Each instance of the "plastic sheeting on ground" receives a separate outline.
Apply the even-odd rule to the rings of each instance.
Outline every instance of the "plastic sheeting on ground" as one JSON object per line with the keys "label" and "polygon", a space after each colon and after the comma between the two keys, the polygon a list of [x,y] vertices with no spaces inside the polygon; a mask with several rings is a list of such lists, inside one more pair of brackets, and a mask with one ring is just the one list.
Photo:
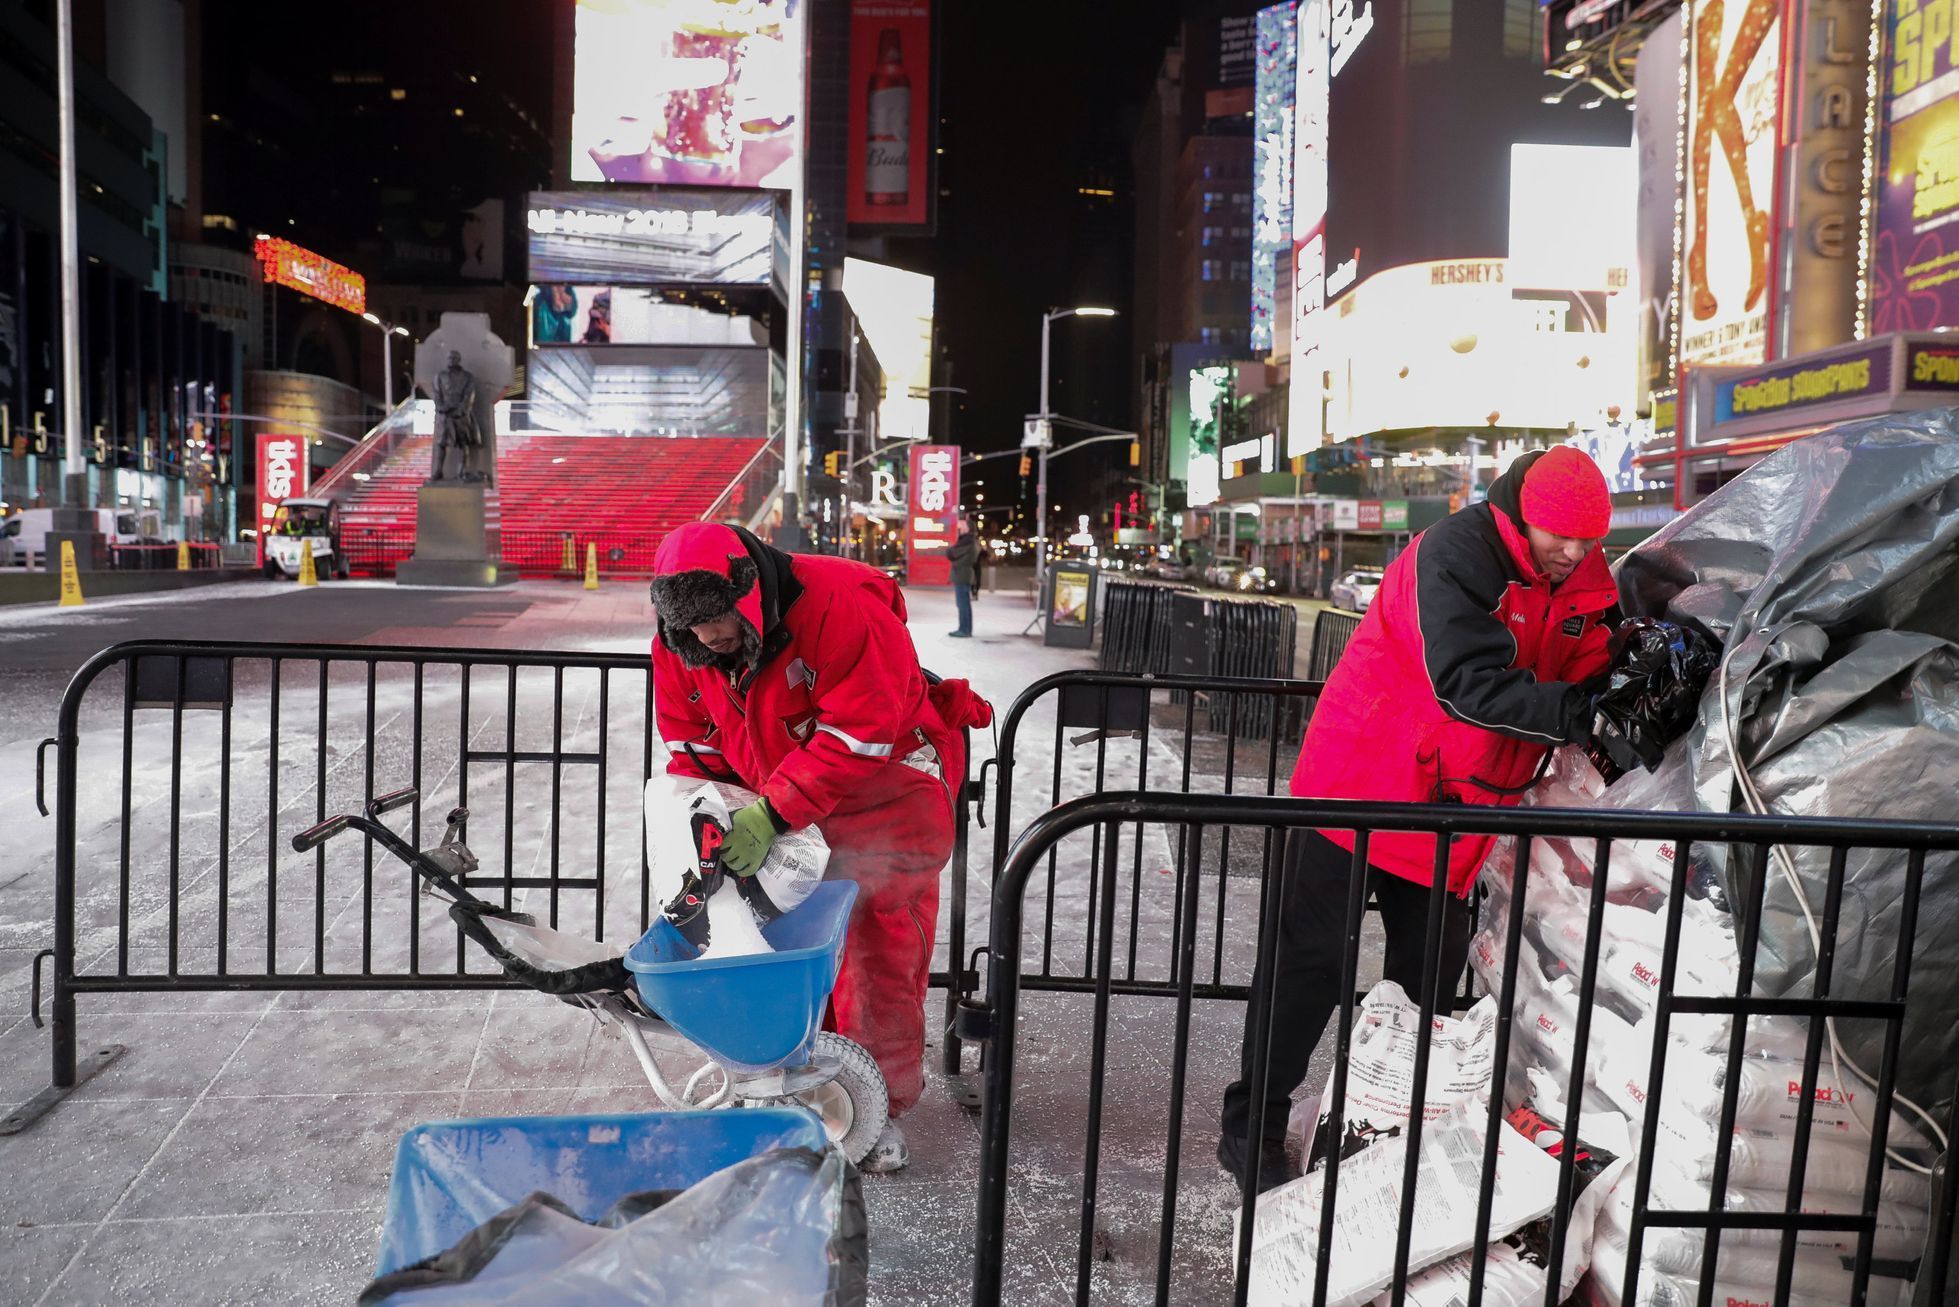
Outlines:
{"label": "plastic sheeting on ground", "polygon": [[823,1138],[821,1123],[807,1113],[784,1108],[718,1112],[490,1119],[425,1125],[407,1134],[399,1148],[376,1279],[361,1301],[398,1307],[632,1302],[700,1306],[767,1302],[773,1307],[839,1307],[864,1301],[866,1235],[856,1171]]}

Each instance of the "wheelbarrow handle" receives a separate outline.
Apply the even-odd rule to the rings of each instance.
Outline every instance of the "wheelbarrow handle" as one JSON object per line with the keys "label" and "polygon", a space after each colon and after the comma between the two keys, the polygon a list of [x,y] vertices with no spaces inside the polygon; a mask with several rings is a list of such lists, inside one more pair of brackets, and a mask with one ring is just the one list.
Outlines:
{"label": "wheelbarrow handle", "polygon": [[419,790],[414,787],[405,787],[373,798],[367,805],[367,813],[370,818],[376,818],[414,802],[419,798]]}
{"label": "wheelbarrow handle", "polygon": [[303,853],[311,851],[347,829],[352,819],[349,814],[341,814],[329,818],[294,835],[290,845],[295,853]]}

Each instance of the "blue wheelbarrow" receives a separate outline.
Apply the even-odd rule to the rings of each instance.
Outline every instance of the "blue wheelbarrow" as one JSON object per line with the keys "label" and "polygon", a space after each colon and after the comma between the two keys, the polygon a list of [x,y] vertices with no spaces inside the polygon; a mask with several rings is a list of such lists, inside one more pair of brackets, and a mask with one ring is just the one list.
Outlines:
{"label": "blue wheelbarrow", "polygon": [[[835,982],[857,885],[849,881],[822,882],[804,903],[760,928],[773,953],[706,959],[664,914],[623,954],[615,947],[561,932],[471,894],[461,882],[478,864],[460,836],[467,809],[452,810],[443,840],[433,849],[417,850],[381,822],[382,815],[417,800],[413,788],[377,796],[364,814],[335,815],[292,837],[293,851],[307,852],[346,830],[356,830],[411,867],[432,892],[448,900],[451,919],[499,963],[507,977],[585,1010],[625,1037],[661,1104],[675,1111],[735,1106],[803,1106],[817,1115],[831,1139],[853,1164],[867,1156],[888,1120],[888,1090],[876,1063],[862,1046],[820,1026]],[[655,1049],[704,1059],[677,1089],[653,1054]]]}

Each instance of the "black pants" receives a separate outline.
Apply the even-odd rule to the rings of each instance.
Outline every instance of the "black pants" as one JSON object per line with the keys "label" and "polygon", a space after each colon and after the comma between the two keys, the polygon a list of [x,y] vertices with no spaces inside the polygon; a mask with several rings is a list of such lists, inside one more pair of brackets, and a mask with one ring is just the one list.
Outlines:
{"label": "black pants", "polygon": [[[1316,831],[1298,831],[1288,841],[1271,990],[1273,1005],[1264,1134],[1273,1141],[1285,1136],[1291,1094],[1303,1080],[1327,1022],[1338,1007],[1347,978],[1341,974],[1352,855]],[[1384,974],[1418,1003],[1426,950],[1430,889],[1370,867],[1367,882],[1377,901],[1386,937]],[[1221,1119],[1223,1133],[1243,1138],[1248,1134],[1258,997],[1268,991],[1263,964],[1255,974],[1242,1040],[1240,1078],[1225,1089]],[[1466,900],[1446,893],[1442,941],[1436,972],[1437,1010],[1445,1013],[1466,965],[1472,918]]]}

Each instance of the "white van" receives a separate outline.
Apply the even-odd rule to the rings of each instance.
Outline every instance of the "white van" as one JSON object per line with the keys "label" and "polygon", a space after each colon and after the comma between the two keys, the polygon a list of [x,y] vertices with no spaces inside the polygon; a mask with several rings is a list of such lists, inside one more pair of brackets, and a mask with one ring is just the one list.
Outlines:
{"label": "white van", "polygon": [[[87,510],[95,519],[95,530],[106,536],[111,544],[122,545],[158,541],[160,530],[158,516],[154,511],[138,512],[105,508]],[[44,556],[47,552],[46,537],[53,528],[54,508],[29,508],[21,511],[19,532],[14,541],[14,562],[16,566],[32,569],[44,569],[49,565]]]}

